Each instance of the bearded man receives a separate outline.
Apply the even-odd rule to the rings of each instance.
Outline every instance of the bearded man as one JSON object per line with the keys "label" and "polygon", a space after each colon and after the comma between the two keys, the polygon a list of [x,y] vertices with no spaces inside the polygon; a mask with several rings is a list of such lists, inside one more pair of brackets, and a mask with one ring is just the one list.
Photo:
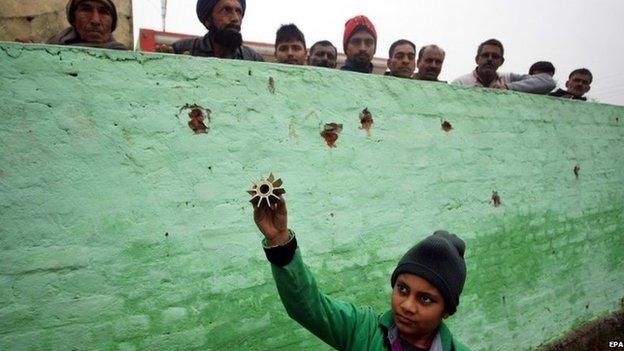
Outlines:
{"label": "bearded man", "polygon": [[373,73],[373,68],[372,60],[376,51],[377,39],[377,33],[374,24],[366,16],[360,15],[349,19],[345,24],[345,28],[343,38],[343,46],[345,54],[347,58],[341,70],[365,73]]}
{"label": "bearded man", "polygon": [[177,41],[173,44],[173,51],[177,54],[189,54],[193,56],[213,57],[255,61],[264,61],[261,55],[250,47],[243,45],[243,40],[240,32],[243,18],[245,13],[246,5],[246,0],[198,0],[196,7],[196,11],[199,21],[209,30],[205,37],[185,39]]}

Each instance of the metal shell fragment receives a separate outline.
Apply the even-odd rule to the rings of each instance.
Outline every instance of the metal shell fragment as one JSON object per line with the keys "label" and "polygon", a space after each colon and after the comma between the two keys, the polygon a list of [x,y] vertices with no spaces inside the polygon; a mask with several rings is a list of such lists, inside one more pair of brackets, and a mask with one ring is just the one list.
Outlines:
{"label": "metal shell fragment", "polygon": [[271,199],[274,198],[275,203],[280,200],[280,196],[286,192],[281,186],[282,184],[282,180],[278,178],[276,180],[272,172],[267,179],[263,178],[259,181],[253,184],[251,190],[247,191],[252,197],[250,201],[255,207],[261,207],[264,200],[267,206],[271,207]]}

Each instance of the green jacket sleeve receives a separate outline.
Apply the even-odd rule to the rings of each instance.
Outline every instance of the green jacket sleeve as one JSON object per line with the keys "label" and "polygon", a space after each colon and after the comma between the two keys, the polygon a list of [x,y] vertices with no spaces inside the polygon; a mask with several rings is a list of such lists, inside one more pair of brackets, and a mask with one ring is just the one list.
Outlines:
{"label": "green jacket sleeve", "polygon": [[329,345],[339,350],[367,350],[371,348],[375,335],[378,331],[376,314],[369,308],[356,307],[353,304],[333,299],[321,293],[311,272],[303,262],[299,249],[296,249],[291,261],[283,266],[272,264],[272,271],[281,300],[286,309],[289,316]]}

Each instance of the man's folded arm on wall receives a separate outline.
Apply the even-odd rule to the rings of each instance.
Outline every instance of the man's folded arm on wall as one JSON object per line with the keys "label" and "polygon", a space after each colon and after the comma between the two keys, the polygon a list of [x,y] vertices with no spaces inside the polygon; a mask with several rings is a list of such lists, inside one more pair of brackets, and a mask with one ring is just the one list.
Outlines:
{"label": "man's folded arm on wall", "polygon": [[550,75],[546,73],[534,74],[535,75],[508,73],[508,80],[506,83],[508,89],[511,90],[539,94],[546,94],[553,90],[556,86],[556,83]]}

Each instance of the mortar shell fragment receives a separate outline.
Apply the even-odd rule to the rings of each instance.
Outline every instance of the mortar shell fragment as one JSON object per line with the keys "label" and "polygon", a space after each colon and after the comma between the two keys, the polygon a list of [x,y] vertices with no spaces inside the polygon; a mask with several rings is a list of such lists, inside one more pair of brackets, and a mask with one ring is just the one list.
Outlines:
{"label": "mortar shell fragment", "polygon": [[272,173],[271,173],[267,179],[263,178],[257,182],[253,184],[251,189],[247,192],[252,196],[250,202],[256,207],[261,207],[264,201],[269,208],[273,204],[280,200],[280,196],[286,192],[282,187],[282,180],[278,178],[276,179]]}

